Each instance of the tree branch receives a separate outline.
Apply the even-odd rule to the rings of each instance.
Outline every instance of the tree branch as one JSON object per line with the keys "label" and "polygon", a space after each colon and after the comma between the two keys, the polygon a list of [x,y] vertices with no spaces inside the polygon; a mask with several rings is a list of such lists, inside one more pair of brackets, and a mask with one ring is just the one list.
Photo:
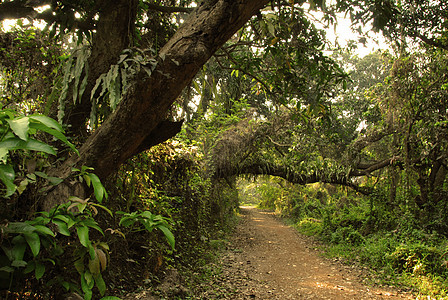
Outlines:
{"label": "tree branch", "polygon": [[[218,56],[215,56],[217,62],[220,67],[224,69],[233,70],[237,70],[250,77],[254,79],[258,82],[265,88],[268,93],[272,95],[273,94],[270,89],[265,82],[264,82],[259,78],[257,76],[250,73],[240,68],[236,68],[224,67],[221,63],[218,58]],[[224,52],[230,61],[231,61],[236,65],[240,64],[236,61],[234,59],[226,49],[222,48],[221,47],[222,52],[223,50]]]}
{"label": "tree branch", "polygon": [[443,43],[435,40],[431,38],[429,38],[419,33],[415,33],[415,36],[421,40],[425,43],[429,45],[434,46],[434,47],[443,49],[448,50],[448,45],[447,43]]}
{"label": "tree branch", "polygon": [[140,145],[137,149],[135,154],[142,152],[151,148],[151,147],[161,143],[173,137],[180,132],[183,122],[183,121],[176,122],[166,121],[166,120],[159,123],[151,132]]}
{"label": "tree branch", "polygon": [[[29,17],[33,18],[39,13],[33,9],[35,7],[40,6],[45,4],[33,6],[28,5],[21,1],[14,1],[10,2],[4,2],[0,4],[0,22],[6,19],[10,19],[29,18]],[[45,2],[46,5],[48,1],[38,1],[41,2]]]}
{"label": "tree branch", "polygon": [[304,185],[319,182],[347,186],[365,195],[371,194],[373,188],[359,186],[350,181],[350,177],[340,173],[326,174],[319,174],[317,171],[310,174],[304,174],[298,173],[286,166],[282,166],[265,163],[253,163],[245,166],[239,169],[233,169],[234,174],[220,174],[219,170],[217,171],[215,176],[222,177],[245,174],[260,175],[268,175],[280,177],[294,184]]}
{"label": "tree branch", "polygon": [[150,10],[156,10],[161,12],[170,13],[182,12],[187,13],[191,13],[194,9],[195,8],[179,7],[163,6],[151,3],[146,3],[146,4]]}

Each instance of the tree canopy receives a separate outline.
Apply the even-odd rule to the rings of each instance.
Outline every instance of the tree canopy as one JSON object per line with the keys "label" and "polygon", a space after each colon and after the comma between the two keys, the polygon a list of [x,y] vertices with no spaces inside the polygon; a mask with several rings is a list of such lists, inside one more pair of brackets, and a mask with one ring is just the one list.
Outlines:
{"label": "tree canopy", "polygon": [[[364,195],[378,195],[379,191],[386,191],[385,202],[403,206],[419,220],[438,231],[445,231],[447,218],[441,212],[446,206],[448,164],[447,159],[448,9],[446,1],[407,0],[403,1],[341,0],[329,3],[325,1],[209,0],[204,1],[174,0],[102,0],[98,1],[34,0],[2,0],[0,4],[0,21],[14,19],[19,21],[11,30],[3,29],[0,34],[1,105],[0,174],[6,207],[19,198],[28,206],[33,193],[39,195],[33,207],[62,214],[55,206],[74,196],[80,207],[97,207],[88,200],[89,194],[100,202],[108,196],[100,181],[115,180],[124,190],[128,183],[146,187],[156,181],[182,190],[167,177],[153,158],[141,158],[140,154],[153,148],[156,157],[176,157],[177,149],[155,147],[174,137],[181,141],[180,151],[199,165],[174,160],[172,172],[186,172],[175,177],[189,186],[188,173],[207,178],[199,189],[208,190],[210,180],[224,180],[230,188],[235,188],[235,176],[252,175],[274,175],[300,185],[317,182],[347,186]],[[318,23],[327,28],[336,25],[341,14],[351,19],[354,38],[361,42],[369,36],[369,28],[386,36],[389,48],[360,58],[350,49],[332,49]],[[174,245],[166,220],[153,215],[126,212],[119,224],[133,226],[135,220],[152,223]],[[77,229],[79,239],[94,258],[99,258],[106,249],[85,240],[84,229]],[[152,173],[137,183],[135,170],[127,170],[130,163],[142,172]],[[42,184],[28,195],[24,192],[30,182]],[[77,220],[86,227],[96,229],[96,224]],[[148,170],[144,164],[152,164],[161,174]],[[134,186],[129,194],[133,200],[136,196]],[[102,288],[101,278],[95,282]]]}

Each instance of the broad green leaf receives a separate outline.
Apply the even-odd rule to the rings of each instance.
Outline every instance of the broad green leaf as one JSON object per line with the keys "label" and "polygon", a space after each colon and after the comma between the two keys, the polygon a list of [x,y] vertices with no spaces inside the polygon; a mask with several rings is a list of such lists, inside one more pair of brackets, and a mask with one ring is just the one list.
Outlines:
{"label": "broad green leaf", "polygon": [[101,274],[96,274],[98,275],[94,275],[95,282],[102,297],[105,294],[106,290],[106,285],[103,279]]}
{"label": "broad green leaf", "polygon": [[106,191],[100,180],[96,174],[90,173],[89,176],[91,180],[94,191],[95,197],[97,200],[97,201],[101,203],[104,197],[105,198],[107,199],[108,196]]}
{"label": "broad green leaf", "polygon": [[92,294],[91,287],[90,288],[85,278],[84,274],[81,274],[81,286],[84,293],[84,299],[86,300],[90,300],[92,298]]}
{"label": "broad green leaf", "polygon": [[45,272],[45,265],[39,262],[36,262],[35,271],[35,276],[38,281],[44,274]]}
{"label": "broad green leaf", "polygon": [[87,248],[90,244],[89,235],[89,228],[86,226],[80,226],[76,228],[77,230],[78,237],[82,245]]}
{"label": "broad green leaf", "polygon": [[36,264],[34,260],[33,260],[29,262],[28,262],[26,267],[25,268],[23,272],[25,274],[29,273],[35,270],[35,268]]}
{"label": "broad green leaf", "polygon": [[175,247],[175,238],[172,232],[166,227],[162,225],[159,225],[157,228],[163,232],[168,242],[168,244],[172,247],[173,251]]}
{"label": "broad green leaf", "polygon": [[70,142],[69,142],[67,138],[62,132],[52,128],[40,123],[32,123],[31,122],[30,127],[47,133],[53,136],[61,141],[69,147],[76,153],[79,154],[79,153],[75,146]]}
{"label": "broad green leaf", "polygon": [[64,222],[59,220],[53,220],[53,223],[57,225],[60,233],[66,236],[70,236],[71,235],[67,225],[68,224]]}
{"label": "broad green leaf", "polygon": [[29,150],[42,152],[54,155],[56,155],[56,150],[55,152],[54,148],[47,144],[34,139],[29,139],[26,141],[16,138],[10,138],[0,142],[0,148],[5,148],[9,150]]}
{"label": "broad green leaf", "polygon": [[0,272],[4,272],[11,273],[15,271],[15,269],[10,267],[11,266],[6,266],[1,268],[0,267]]}
{"label": "broad green leaf", "polygon": [[33,226],[28,224],[24,222],[11,222],[10,224],[9,222],[7,227],[3,229],[5,233],[31,233],[35,231],[36,230]]}
{"label": "broad green leaf", "polygon": [[64,131],[61,125],[55,120],[49,117],[42,115],[32,115],[28,117],[30,118],[30,119],[40,123],[50,128],[52,128],[60,132],[62,132]]}
{"label": "broad green leaf", "polygon": [[41,244],[39,235],[35,232],[31,232],[33,233],[28,233],[24,234],[24,236],[29,246],[30,247],[34,257],[36,257],[39,253]]}
{"label": "broad green leaf", "polygon": [[27,117],[21,117],[23,118],[19,118],[11,120],[7,120],[9,124],[12,131],[21,139],[25,141],[29,140],[28,139],[29,123],[29,118]]}
{"label": "broad green leaf", "polygon": [[0,148],[0,163],[1,163],[5,164],[7,160],[8,149],[4,148]]}
{"label": "broad green leaf", "polygon": [[136,220],[133,218],[131,218],[127,216],[120,218],[119,226],[129,227],[130,226],[134,224]]}
{"label": "broad green leaf", "polygon": [[13,168],[12,165],[6,164],[0,164],[0,172],[3,172],[3,174],[7,180],[13,181],[15,178],[15,173]]}
{"label": "broad green leaf", "polygon": [[75,269],[82,275],[85,269],[84,262],[83,263],[83,258],[79,258],[81,259],[77,259],[74,263]]}
{"label": "broad green leaf", "polygon": [[50,221],[51,220],[47,217],[42,215],[28,221],[24,221],[28,224],[33,225],[45,225],[49,223]]}
{"label": "broad green leaf", "polygon": [[34,226],[36,229],[36,231],[41,233],[45,235],[49,235],[50,236],[55,237],[55,236],[54,232],[49,229],[48,227],[41,225],[34,225]]}
{"label": "broad green leaf", "polygon": [[12,239],[13,247],[7,254],[9,257],[9,259],[15,261],[15,260],[19,261],[23,260],[26,249],[27,244],[25,238],[21,235],[17,235],[19,236],[16,236]]}
{"label": "broad green leaf", "polygon": [[99,274],[100,272],[100,261],[98,255],[95,255],[94,259],[90,260],[89,261],[88,265],[90,272],[94,275]]}
{"label": "broad green leaf", "polygon": [[152,231],[154,228],[154,223],[146,219],[139,221],[144,225],[145,229],[149,232],[153,232]]}
{"label": "broad green leaf", "polygon": [[29,182],[29,181],[26,177],[25,179],[21,181],[19,185],[18,184],[16,191],[17,189],[18,194],[20,195],[25,191],[27,186],[28,186]]}
{"label": "broad green leaf", "polygon": [[83,221],[83,223],[84,225],[89,227],[92,228],[96,229],[97,231],[104,235],[104,232],[103,231],[94,220],[90,219],[87,219]]}
{"label": "broad green leaf", "polygon": [[89,251],[89,255],[91,260],[94,260],[96,255],[95,248],[91,245],[93,244],[89,244],[88,251]]}
{"label": "broad green leaf", "polygon": [[84,277],[86,281],[88,288],[91,289],[94,287],[94,280],[93,275],[89,272],[91,271],[87,270],[84,273]]}
{"label": "broad green leaf", "polygon": [[49,177],[47,178],[49,182],[53,185],[58,185],[64,181],[64,180],[58,177],[47,176]]}
{"label": "broad green leaf", "polygon": [[62,215],[56,215],[52,218],[54,219],[62,221],[68,224],[68,223],[70,219],[71,218],[66,217],[68,216]]}
{"label": "broad green leaf", "polygon": [[141,216],[148,219],[152,220],[153,218],[153,214],[149,211],[145,211],[141,213]]}
{"label": "broad green leaf", "polygon": [[11,196],[15,191],[17,187],[14,183],[15,173],[13,167],[10,165],[0,164],[0,179],[4,184],[6,187],[6,191],[4,196],[7,197]]}
{"label": "broad green leaf", "polygon": [[27,263],[26,261],[20,260],[14,260],[11,264],[11,266],[18,268],[21,267],[26,267]]}
{"label": "broad green leaf", "polygon": [[72,219],[69,219],[68,223],[67,221],[67,226],[69,229],[76,224],[76,221]]}
{"label": "broad green leaf", "polygon": [[65,281],[64,280],[61,284],[67,292],[68,290],[69,292],[70,287],[70,283]]}

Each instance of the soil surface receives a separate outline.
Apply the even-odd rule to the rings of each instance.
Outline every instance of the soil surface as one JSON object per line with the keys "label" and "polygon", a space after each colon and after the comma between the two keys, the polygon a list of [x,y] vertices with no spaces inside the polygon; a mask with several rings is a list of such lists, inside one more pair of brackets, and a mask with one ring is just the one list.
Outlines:
{"label": "soil surface", "polygon": [[368,286],[362,282],[367,273],[357,267],[344,265],[339,262],[324,258],[319,255],[311,238],[298,234],[297,231],[276,219],[274,213],[259,210],[253,207],[241,207],[242,221],[238,227],[232,239],[228,250],[223,256],[221,262],[221,272],[212,278],[212,282],[208,283],[199,299],[413,299],[411,294],[389,288]]}
{"label": "soil surface", "polygon": [[364,283],[369,274],[366,270],[356,266],[345,265],[338,261],[322,257],[316,248],[317,244],[312,238],[301,235],[294,229],[284,224],[276,218],[274,213],[260,210],[249,206],[241,207],[241,221],[228,244],[223,244],[220,248],[225,248],[220,257],[219,261],[207,266],[209,280],[194,289],[194,293],[188,289],[184,288],[182,280],[177,272],[170,273],[157,291],[167,296],[161,297],[152,296],[149,290],[130,295],[123,299],[143,299],[147,300],[158,299],[345,299],[414,299],[411,294],[391,287],[374,287]]}

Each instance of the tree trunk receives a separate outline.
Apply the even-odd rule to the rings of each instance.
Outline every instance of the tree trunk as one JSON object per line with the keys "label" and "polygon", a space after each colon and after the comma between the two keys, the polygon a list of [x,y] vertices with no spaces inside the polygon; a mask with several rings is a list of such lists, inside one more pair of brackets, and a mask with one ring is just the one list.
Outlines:
{"label": "tree trunk", "polygon": [[73,103],[72,87],[70,88],[66,103],[64,123],[71,125],[70,130],[73,135],[82,136],[86,136],[87,132],[86,122],[90,115],[91,109],[91,92],[95,85],[98,78],[104,73],[108,72],[111,66],[117,63],[120,54],[123,50],[132,46],[135,23],[138,1],[134,0],[103,0],[97,4],[99,8],[99,17],[96,28],[96,32],[93,36],[91,54],[88,60],[89,72],[85,92],[82,97],[77,103]]}
{"label": "tree trunk", "polygon": [[[171,105],[194,76],[213,54],[221,46],[257,12],[267,4],[269,0],[209,0],[201,3],[176,33],[160,51],[157,66],[149,77],[143,70],[134,84],[130,87],[115,111],[87,140],[80,149],[80,156],[72,156],[57,170],[57,174],[62,177],[68,176],[73,166],[78,167],[84,165],[93,167],[96,173],[101,179],[105,179],[123,163],[141,150],[143,144],[150,144],[147,138],[164,119]],[[54,197],[50,195],[44,204],[44,208],[48,208],[55,204],[67,200]]]}

